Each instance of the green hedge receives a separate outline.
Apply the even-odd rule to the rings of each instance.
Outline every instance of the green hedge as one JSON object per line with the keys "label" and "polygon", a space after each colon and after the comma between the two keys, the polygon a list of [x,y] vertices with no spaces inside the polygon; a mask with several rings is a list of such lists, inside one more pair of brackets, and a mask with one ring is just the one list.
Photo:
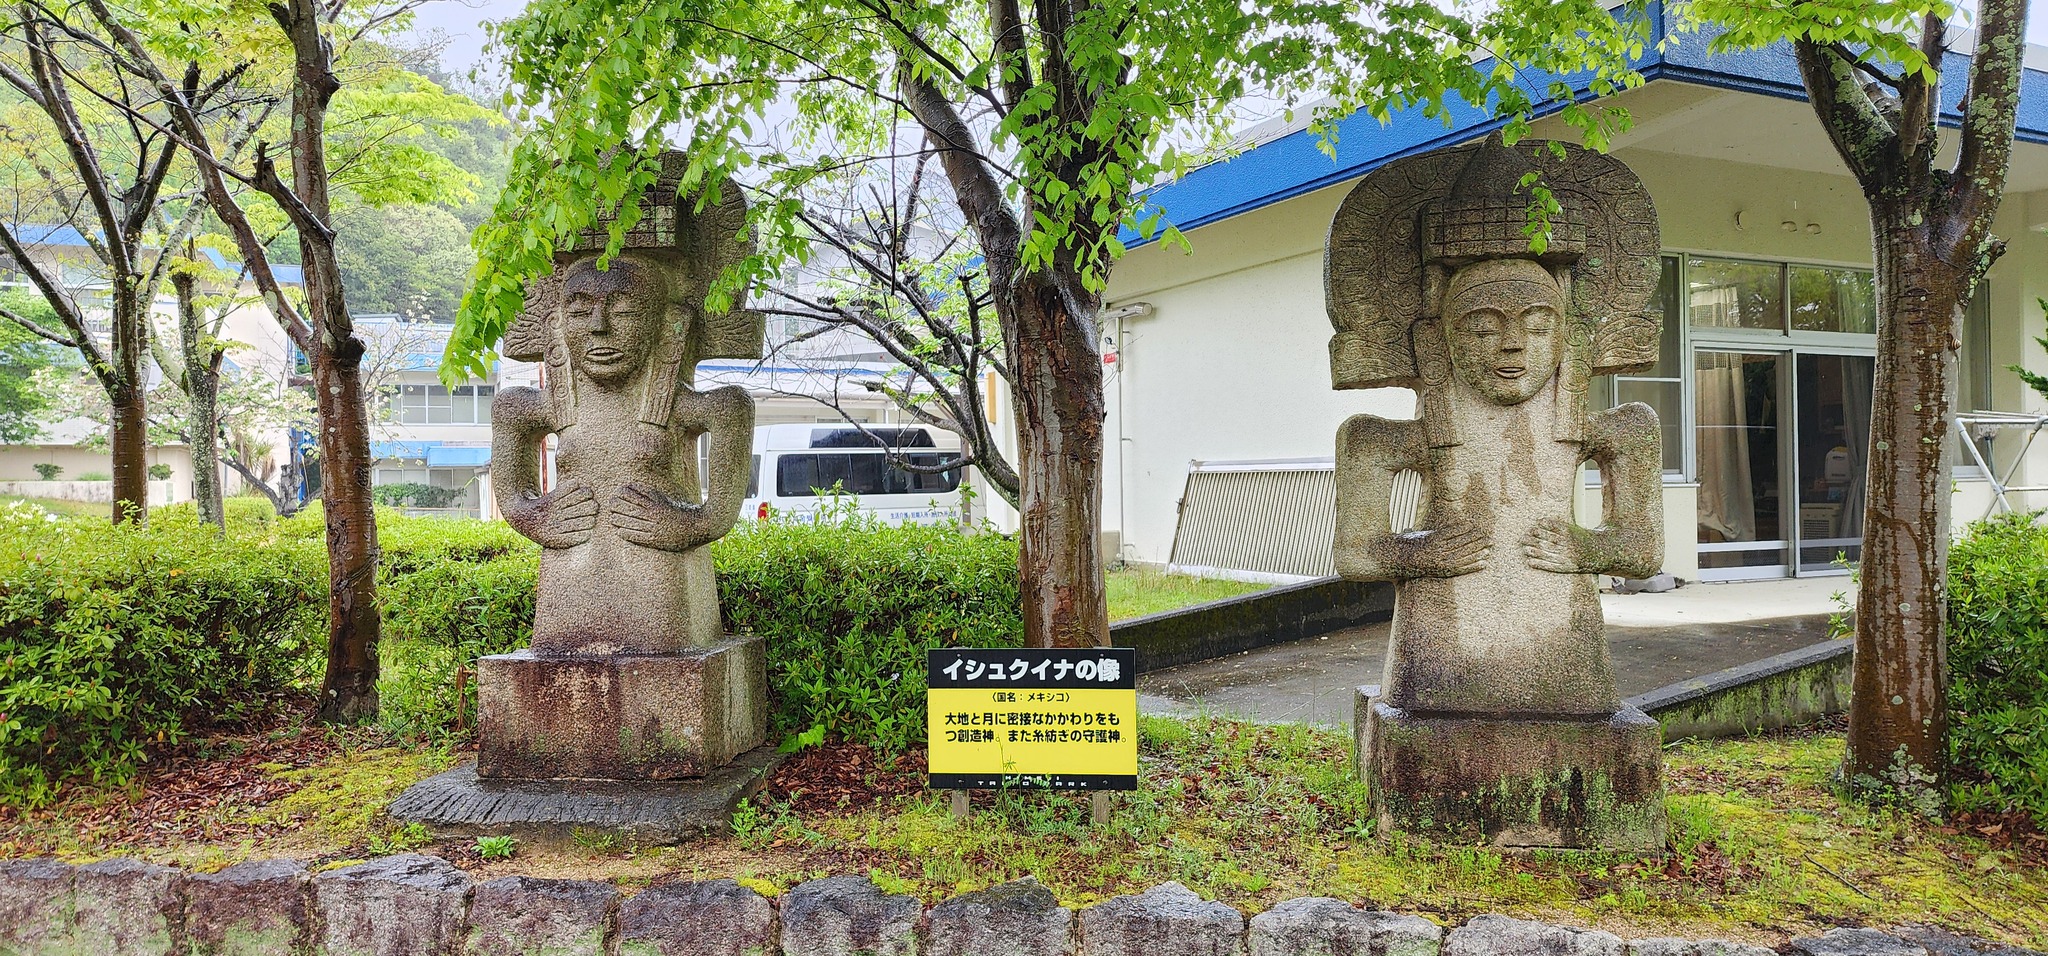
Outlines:
{"label": "green hedge", "polygon": [[175,741],[193,721],[238,719],[276,700],[280,692],[304,683],[318,648],[324,592],[324,556],[314,545],[267,536],[222,535],[168,513],[145,529],[82,518],[54,520],[29,504],[0,509],[0,802],[34,805],[47,801],[63,779],[75,777],[110,783],[131,776],[149,744]]}
{"label": "green hedge", "polygon": [[1974,525],[1951,552],[1949,563],[1949,654],[1951,670],[1951,758],[1960,778],[1955,801],[1963,808],[2021,809],[2048,826],[2048,530],[2037,515],[2006,516]]}
{"label": "green hedge", "polygon": [[996,647],[1019,645],[1023,635],[1015,540],[995,534],[964,535],[949,527],[892,527],[844,514],[820,524],[778,522],[748,525],[713,546],[728,629],[763,634],[768,642],[773,737],[816,729],[833,738],[870,742],[893,750],[923,740],[925,728],[925,653],[929,648],[949,646]]}
{"label": "green hedge", "polygon": [[[726,627],[767,637],[774,739],[820,727],[826,735],[896,748],[923,739],[924,653],[933,646],[1015,646],[1023,636],[1014,540],[994,534],[964,535],[949,527],[891,527],[845,512],[819,524],[785,522],[745,523],[713,546]],[[502,524],[381,517],[387,574],[384,592],[387,632],[380,689],[386,726],[405,735],[442,736],[474,722],[474,684],[456,674],[473,671],[476,657],[524,647],[530,638],[538,550]]]}
{"label": "green hedge", "polygon": [[[64,778],[121,781],[135,772],[149,744],[171,741],[205,723],[236,719],[318,681],[324,637],[326,569],[319,508],[278,520],[259,502],[230,500],[226,535],[200,523],[190,505],[155,509],[148,528],[114,527],[98,518],[54,518],[27,504],[0,509],[0,801],[44,803]],[[832,736],[897,748],[922,738],[924,651],[931,646],[1012,646],[1022,638],[1014,541],[995,534],[964,535],[950,528],[890,527],[842,513],[824,524],[747,523],[713,547],[728,628],[767,636],[775,738],[817,728]],[[380,687],[386,728],[413,739],[459,736],[473,726],[475,657],[523,647],[529,639],[539,550],[502,523],[403,515],[379,508],[381,597],[386,621]]]}

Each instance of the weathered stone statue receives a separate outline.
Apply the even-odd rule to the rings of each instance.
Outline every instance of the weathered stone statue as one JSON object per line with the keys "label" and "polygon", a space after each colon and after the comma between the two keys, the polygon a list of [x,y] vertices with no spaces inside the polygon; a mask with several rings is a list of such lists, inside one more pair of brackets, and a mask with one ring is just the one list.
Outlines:
{"label": "weathered stone statue", "polygon": [[[1333,383],[1338,388],[1406,387],[1417,391],[1419,417],[1411,421],[1356,415],[1338,433],[1335,565],[1349,579],[1397,582],[1396,610],[1383,684],[1360,697],[1358,750],[1381,827],[1505,845],[1656,849],[1664,841],[1658,726],[1618,698],[1603,628],[1596,574],[1649,577],[1662,561],[1659,431],[1654,411],[1639,403],[1589,413],[1585,399],[1589,376],[1642,369],[1654,363],[1659,317],[1646,308],[1655,287],[1659,241],[1654,211],[1638,178],[1618,160],[1570,146],[1555,156],[1548,144],[1495,142],[1390,163],[1359,182],[1338,211],[1326,252]],[[1546,248],[1536,251],[1525,234],[1531,171],[1559,202]],[[1582,462],[1597,463],[1605,492],[1600,525],[1586,528],[1572,518]],[[1395,527],[1391,504],[1397,475],[1411,470],[1423,479],[1415,527]]]}
{"label": "weathered stone statue", "polygon": [[[542,546],[531,649],[479,660],[480,749],[473,779],[426,782],[414,791],[446,783],[457,796],[407,793],[392,812],[441,823],[577,823],[620,826],[648,839],[681,836],[682,829],[661,806],[669,791],[584,791],[585,800],[553,800],[549,788],[518,790],[521,781],[667,781],[706,777],[762,744],[766,730],[765,654],[762,639],[724,633],[709,545],[734,526],[751,470],[753,402],[741,388],[694,389],[694,368],[701,359],[760,357],[765,321],[740,300],[724,313],[704,309],[711,282],[752,248],[739,188],[728,181],[714,204],[677,194],[686,157],[665,152],[643,217],[627,235],[622,253],[599,266],[610,223],[600,222],[557,256],[555,270],[529,288],[526,311],[505,337],[504,355],[543,364],[543,388],[506,387],[493,401],[493,479],[499,510],[513,527]],[[541,450],[546,436],[555,437],[554,482],[542,491]],[[699,802],[714,826],[732,792],[724,792]]]}

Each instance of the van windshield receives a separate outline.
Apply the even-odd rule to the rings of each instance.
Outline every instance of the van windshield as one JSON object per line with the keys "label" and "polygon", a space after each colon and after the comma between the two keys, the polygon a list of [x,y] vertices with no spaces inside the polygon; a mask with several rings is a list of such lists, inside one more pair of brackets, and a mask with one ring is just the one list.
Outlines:
{"label": "van windshield", "polygon": [[[776,485],[778,497],[813,497],[837,487],[845,493],[860,496],[951,492],[957,489],[960,476],[958,468],[932,473],[914,472],[895,467],[881,453],[820,452],[783,454],[777,463]],[[912,466],[937,466],[949,460],[948,454],[919,453],[905,456]]]}

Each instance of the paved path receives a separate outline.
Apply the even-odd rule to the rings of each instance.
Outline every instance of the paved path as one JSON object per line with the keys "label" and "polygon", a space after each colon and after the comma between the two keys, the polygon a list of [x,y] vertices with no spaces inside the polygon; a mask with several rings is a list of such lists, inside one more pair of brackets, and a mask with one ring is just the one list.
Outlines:
{"label": "paved path", "polygon": [[[1602,595],[1619,689],[1624,697],[1826,640],[1828,615],[1839,607],[1833,595],[1851,588],[1847,576],[1733,584],[1693,584],[1665,594]],[[1182,715],[1214,713],[1265,721],[1302,721],[1348,727],[1358,685],[1380,682],[1389,626],[1378,624],[1141,675],[1139,685],[1141,709],[1146,712]]]}

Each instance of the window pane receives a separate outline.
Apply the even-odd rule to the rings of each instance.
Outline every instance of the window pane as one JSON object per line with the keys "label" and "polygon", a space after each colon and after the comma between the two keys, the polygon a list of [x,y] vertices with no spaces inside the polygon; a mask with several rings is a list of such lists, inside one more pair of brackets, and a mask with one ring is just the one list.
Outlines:
{"label": "window pane", "polygon": [[780,458],[777,465],[777,496],[782,497],[808,497],[814,495],[813,488],[817,486],[816,466],[817,455],[787,455]]}
{"label": "window pane", "polygon": [[885,456],[880,454],[843,455],[848,460],[849,476],[846,486],[847,490],[857,496],[870,496],[886,493],[884,474],[887,464]]}
{"label": "window pane", "polygon": [[400,422],[408,424],[425,424],[428,419],[426,403],[426,387],[422,385],[403,385],[400,392],[401,411]]}
{"label": "window pane", "polygon": [[1875,331],[1874,276],[1868,271],[1796,266],[1791,268],[1792,310],[1792,326],[1797,330],[1857,333],[1869,334]]}
{"label": "window pane", "polygon": [[1687,303],[1689,320],[1692,326],[1714,328],[1744,328],[1783,332],[1785,320],[1782,283],[1782,266],[1694,257],[1689,262]]}
{"label": "window pane", "polygon": [[814,487],[827,491],[840,490],[851,491],[852,479],[850,456],[843,454],[822,454],[816,456],[816,476]]}
{"label": "window pane", "polygon": [[[959,477],[959,469],[953,469],[943,472],[910,474],[911,491],[923,493],[949,492],[957,488]],[[911,463],[920,466],[933,466],[945,463],[951,456],[940,454],[922,454],[909,456]]]}
{"label": "window pane", "polygon": [[1679,310],[1680,298],[1678,293],[1679,277],[1678,261],[1676,257],[1663,257],[1661,261],[1661,271],[1656,293],[1649,308],[1660,316],[1659,350],[1656,368],[1639,374],[1647,377],[1666,378],[1678,378],[1682,374],[1680,360],[1681,326],[1684,320]]}
{"label": "window pane", "polygon": [[1682,386],[1679,381],[1648,380],[1621,378],[1616,380],[1618,395],[1618,403],[1643,402],[1655,410],[1658,416],[1661,435],[1663,471],[1670,473],[1682,470],[1683,400]]}

